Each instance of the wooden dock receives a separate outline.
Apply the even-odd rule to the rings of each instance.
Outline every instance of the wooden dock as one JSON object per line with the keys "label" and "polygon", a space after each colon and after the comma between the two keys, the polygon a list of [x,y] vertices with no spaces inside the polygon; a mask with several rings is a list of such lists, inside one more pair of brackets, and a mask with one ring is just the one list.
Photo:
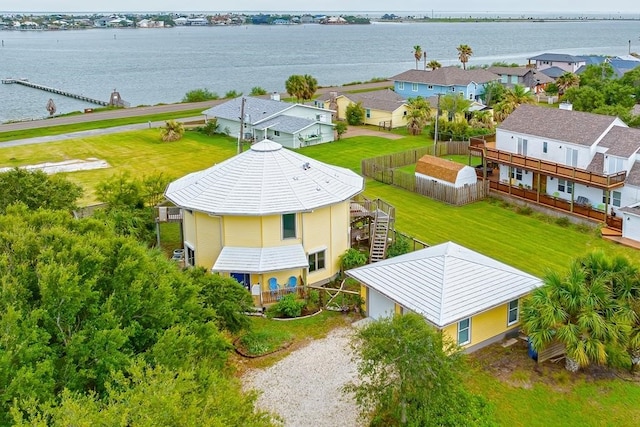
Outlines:
{"label": "wooden dock", "polygon": [[95,99],[82,95],[75,94],[66,91],[37,84],[30,82],[26,79],[19,79],[7,78],[1,80],[1,84],[19,84],[41,90],[76,99],[98,105],[104,106],[108,106],[110,102]]}

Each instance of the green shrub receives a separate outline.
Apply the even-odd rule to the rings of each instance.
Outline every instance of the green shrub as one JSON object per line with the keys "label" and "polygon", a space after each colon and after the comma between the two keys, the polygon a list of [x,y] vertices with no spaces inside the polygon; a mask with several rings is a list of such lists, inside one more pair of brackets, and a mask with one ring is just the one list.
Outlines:
{"label": "green shrub", "polygon": [[242,93],[235,90],[231,90],[227,92],[226,93],[224,97],[225,99],[229,99],[236,98],[242,95]]}
{"label": "green shrub", "polygon": [[350,125],[360,125],[364,123],[365,114],[365,110],[361,102],[355,103],[357,104],[352,103],[347,106],[345,111],[347,123]]}
{"label": "green shrub", "polygon": [[518,205],[515,210],[516,212],[517,213],[522,215],[529,216],[533,213],[533,209],[530,206],[526,205]]}
{"label": "green shrub", "polygon": [[409,239],[401,235],[397,234],[395,239],[391,245],[390,244],[387,251],[387,255],[389,258],[401,255],[410,252],[410,248]]}
{"label": "green shrub", "polygon": [[183,98],[182,102],[199,102],[219,99],[219,96],[214,92],[210,92],[208,89],[204,88],[202,89],[197,89],[187,92]]}
{"label": "green shrub", "polygon": [[305,305],[305,301],[296,300],[296,296],[293,294],[289,294],[282,297],[277,303],[270,307],[267,311],[267,315],[270,317],[281,317],[292,318],[300,316]]}
{"label": "green shrub", "polygon": [[320,299],[320,295],[319,291],[315,290],[311,290],[308,295],[307,307],[310,308],[315,308],[319,307]]}
{"label": "green shrub", "polygon": [[217,118],[211,118],[209,119],[208,119],[206,124],[202,127],[198,128],[198,131],[208,136],[213,136],[218,133],[219,133],[219,126],[217,120]]}
{"label": "green shrub", "polygon": [[253,96],[257,96],[266,95],[267,93],[266,89],[262,88],[263,87],[256,86],[251,89],[250,95]]}
{"label": "green shrub", "polygon": [[567,217],[563,216],[555,218],[555,222],[556,224],[562,227],[567,227],[570,225],[570,221]]}
{"label": "green shrub", "polygon": [[366,263],[368,258],[366,254],[354,248],[351,248],[341,255],[340,260],[340,264],[343,271],[344,271],[367,264]]}

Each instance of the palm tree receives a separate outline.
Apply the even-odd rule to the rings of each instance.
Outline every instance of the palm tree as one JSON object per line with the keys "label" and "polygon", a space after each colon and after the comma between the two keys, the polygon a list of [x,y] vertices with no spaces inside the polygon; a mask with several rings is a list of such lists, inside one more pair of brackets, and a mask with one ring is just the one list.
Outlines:
{"label": "palm tree", "polygon": [[431,60],[427,65],[427,67],[431,68],[433,70],[443,67],[442,66],[437,60]]}
{"label": "palm tree", "polygon": [[418,96],[418,97],[409,99],[407,105],[407,113],[406,117],[407,123],[407,128],[412,135],[417,135],[421,133],[431,116],[431,109],[429,103],[422,97]]}
{"label": "palm tree", "polygon": [[466,70],[466,63],[468,62],[470,58],[473,54],[472,48],[468,45],[465,44],[461,44],[461,45],[457,47],[458,55],[459,59],[462,64],[464,69]]}
{"label": "palm tree", "polygon": [[422,49],[420,45],[417,45],[413,47],[414,51],[414,56],[416,63],[416,69],[418,69],[418,63],[419,61],[422,57]]}
{"label": "palm tree", "polygon": [[628,327],[625,315],[617,301],[610,285],[611,275],[586,266],[579,258],[572,263],[567,274],[563,275],[556,272],[549,272],[544,278],[544,285],[533,292],[523,305],[522,315],[523,327],[529,337],[532,347],[537,351],[541,351],[553,341],[557,341],[565,345],[566,357],[566,368],[573,372],[590,364],[603,364],[608,363],[612,349],[617,350],[625,346]]}
{"label": "palm tree", "polygon": [[512,88],[508,88],[503,95],[502,100],[495,105],[495,117],[497,121],[501,122],[519,106],[522,104],[531,104],[536,102],[531,91],[527,90],[522,85],[516,85]]}
{"label": "palm tree", "polygon": [[161,128],[161,135],[162,141],[168,142],[172,142],[181,139],[184,133],[184,127],[182,123],[174,120],[169,120],[165,122],[165,127]]}
{"label": "palm tree", "polygon": [[566,72],[557,78],[556,83],[558,87],[559,93],[561,96],[568,89],[573,87],[577,87],[580,82],[580,77],[570,72]]}

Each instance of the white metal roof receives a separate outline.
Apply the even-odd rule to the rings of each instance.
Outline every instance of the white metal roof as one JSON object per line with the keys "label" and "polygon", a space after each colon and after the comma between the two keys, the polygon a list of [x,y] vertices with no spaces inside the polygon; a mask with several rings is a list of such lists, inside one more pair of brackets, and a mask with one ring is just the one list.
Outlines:
{"label": "white metal roof", "polygon": [[187,175],[169,184],[164,195],[179,207],[220,215],[248,215],[257,216],[308,211],[347,200],[362,191],[364,187],[364,181],[362,177],[350,170],[320,162],[290,150],[284,148],[279,144],[266,139],[251,146],[251,149],[205,170]]}
{"label": "white metal roof", "polygon": [[224,247],[216,261],[212,269],[213,272],[233,272],[262,273],[297,268],[308,267],[308,261],[304,249],[301,244],[262,248],[244,247]]}
{"label": "white metal roof", "polygon": [[432,323],[440,328],[525,295],[543,284],[541,280],[533,276],[452,242],[442,244],[350,270],[345,273],[358,280],[365,285],[377,291],[406,308],[423,315]]}

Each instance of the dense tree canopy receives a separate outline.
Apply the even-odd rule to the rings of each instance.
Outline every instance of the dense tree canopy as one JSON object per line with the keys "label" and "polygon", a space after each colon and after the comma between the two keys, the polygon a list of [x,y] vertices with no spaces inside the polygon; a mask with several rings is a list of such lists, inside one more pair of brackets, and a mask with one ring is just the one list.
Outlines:
{"label": "dense tree canopy", "polygon": [[[97,408],[106,408],[113,413],[126,413],[121,409],[128,406],[130,416],[154,411],[153,401],[137,406],[150,390],[166,395],[166,400],[183,392],[185,403],[178,399],[173,406],[212,404],[211,411],[228,412],[230,403],[224,396],[241,395],[236,383],[217,379],[222,373],[204,377],[193,371],[198,365],[220,373],[231,344],[219,329],[237,330],[247,325],[241,314],[247,308],[249,295],[235,280],[205,275],[200,271],[182,272],[159,252],[150,250],[131,238],[115,235],[110,224],[93,218],[77,220],[64,211],[30,210],[24,205],[13,205],[0,218],[0,386],[0,424],[8,424],[12,415],[15,421],[52,417],[67,426],[66,416],[72,416],[72,409],[86,411],[88,419],[98,416]],[[213,380],[228,388],[219,390],[220,398],[207,395],[213,386]],[[253,406],[249,395],[245,403],[250,410],[244,415],[253,416]],[[77,412],[75,420],[80,420],[85,412]]]}
{"label": "dense tree canopy", "polygon": [[289,95],[294,97],[298,100],[310,100],[314,95],[318,87],[318,82],[313,76],[305,74],[306,75],[292,75],[286,80],[285,85],[286,90]]}
{"label": "dense tree canopy", "polygon": [[31,209],[43,208],[64,210],[70,212],[76,207],[76,201],[82,194],[82,188],[58,175],[50,176],[41,171],[31,171],[16,168],[0,174],[0,214],[4,213],[9,205],[16,203],[22,203]]}

